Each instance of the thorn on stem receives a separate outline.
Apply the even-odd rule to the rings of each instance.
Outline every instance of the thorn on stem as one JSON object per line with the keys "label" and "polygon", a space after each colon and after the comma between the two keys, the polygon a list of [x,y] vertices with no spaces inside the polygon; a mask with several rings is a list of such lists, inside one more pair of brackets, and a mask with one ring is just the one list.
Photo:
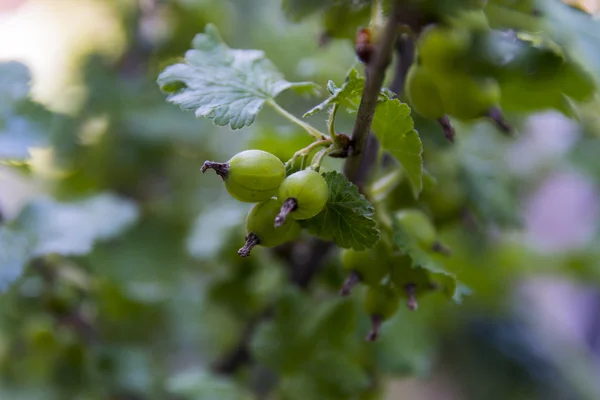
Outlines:
{"label": "thorn on stem", "polygon": [[445,138],[451,142],[452,143],[454,143],[455,135],[455,130],[453,126],[452,126],[448,116],[445,115],[437,120],[438,124],[439,123],[442,128]]}
{"label": "thorn on stem", "polygon": [[292,212],[297,209],[297,202],[295,198],[287,198],[284,202],[281,208],[280,213],[276,216],[274,225],[277,227],[281,227],[285,222],[288,215]]}
{"label": "thorn on stem", "polygon": [[407,302],[407,306],[410,311],[414,311],[418,309],[418,303],[416,297],[416,285],[414,284],[407,284],[404,288],[409,297],[408,301]]}
{"label": "thorn on stem", "polygon": [[439,241],[435,241],[437,242],[434,242],[431,248],[431,250],[437,253],[439,253],[445,256],[450,256],[452,252],[451,253],[451,249]]}
{"label": "thorn on stem", "polygon": [[513,134],[513,129],[511,125],[507,122],[503,115],[501,111],[498,107],[493,107],[488,110],[487,116],[492,119],[498,128],[505,134],[509,136]]}
{"label": "thorn on stem", "polygon": [[201,168],[201,172],[204,173],[209,169],[213,169],[222,179],[225,179],[227,176],[229,168],[229,164],[227,163],[222,163],[209,161],[205,161],[202,167]]}
{"label": "thorn on stem", "polygon": [[260,243],[260,240],[258,236],[257,236],[253,233],[249,233],[245,238],[246,242],[244,246],[238,250],[238,255],[242,257],[246,257],[250,256],[251,250]]}
{"label": "thorn on stem", "polygon": [[371,329],[367,336],[366,336],[365,340],[369,342],[373,342],[377,340],[379,336],[380,329],[383,322],[383,319],[381,315],[375,314],[371,316]]}
{"label": "thorn on stem", "polygon": [[355,286],[359,283],[361,279],[359,274],[355,271],[351,271],[339,292],[341,296],[348,296],[350,295],[353,288]]}

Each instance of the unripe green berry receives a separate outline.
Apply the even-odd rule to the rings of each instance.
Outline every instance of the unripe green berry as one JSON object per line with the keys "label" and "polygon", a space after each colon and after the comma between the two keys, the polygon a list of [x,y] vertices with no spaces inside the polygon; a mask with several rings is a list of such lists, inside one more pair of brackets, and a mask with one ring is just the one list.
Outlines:
{"label": "unripe green berry", "polygon": [[389,319],[394,316],[398,309],[399,305],[399,293],[392,287],[388,285],[384,286],[381,285],[377,286],[373,286],[368,289],[364,302],[364,308],[368,315],[370,315],[372,324],[372,328],[366,339],[368,341],[373,341],[377,339],[379,335],[379,330],[382,322]]}
{"label": "unripe green berry", "polygon": [[416,112],[426,118],[435,119],[439,119],[445,115],[444,105],[435,79],[435,75],[430,71],[428,67],[423,65],[413,64],[409,69],[406,80],[406,92],[410,103]]}
{"label": "unripe green berry", "polygon": [[274,247],[282,244],[297,237],[301,229],[297,221],[290,219],[286,221],[279,227],[275,227],[273,222],[280,209],[280,203],[275,199],[270,199],[264,202],[260,203],[253,206],[248,215],[246,221],[246,227],[247,233],[245,246],[238,251],[239,256],[249,256],[252,248],[257,245],[265,247]]}
{"label": "unripe green berry", "polygon": [[267,200],[275,195],[279,186],[285,178],[285,168],[282,162],[275,156],[267,152],[259,150],[247,150],[239,153],[232,157],[227,163],[205,162],[202,168],[202,173],[210,168],[215,170],[223,179],[227,190],[233,197],[242,202],[259,202]]}
{"label": "unripe green berry", "polygon": [[434,25],[424,30],[421,34],[417,43],[418,62],[422,65],[441,73],[454,72],[458,69],[462,60],[471,46],[471,37],[468,30],[457,27],[451,27],[438,25]]}
{"label": "unripe green berry", "polygon": [[278,190],[278,198],[281,204],[281,211],[274,222],[277,225],[283,224],[288,215],[294,219],[300,220],[312,218],[320,212],[324,207],[328,198],[328,188],[325,179],[318,173],[313,170],[308,169],[297,172],[287,177],[280,186]]}
{"label": "unripe green berry", "polygon": [[440,92],[448,114],[462,120],[471,120],[487,116],[490,110],[498,105],[500,101],[501,95],[499,84],[493,78],[481,79],[477,79],[465,74],[455,74],[440,82]]}

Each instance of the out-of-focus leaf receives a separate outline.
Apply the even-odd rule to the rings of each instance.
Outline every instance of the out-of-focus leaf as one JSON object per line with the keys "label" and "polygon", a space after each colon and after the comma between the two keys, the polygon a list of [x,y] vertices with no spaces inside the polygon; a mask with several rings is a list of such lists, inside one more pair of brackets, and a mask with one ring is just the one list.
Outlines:
{"label": "out-of-focus leaf", "polygon": [[223,202],[208,209],[197,218],[187,241],[187,248],[189,253],[194,257],[200,259],[208,259],[215,256],[226,245],[225,240],[231,228],[243,224],[244,218],[247,208],[243,207],[240,203],[230,202]]}
{"label": "out-of-focus leaf", "polygon": [[412,260],[412,268],[421,268],[427,271],[430,281],[434,286],[438,286],[449,299],[458,302],[462,302],[462,296],[468,293],[468,289],[463,285],[459,286],[455,275],[446,269],[441,258],[442,256],[425,251],[418,243],[416,238],[411,236],[410,232],[397,221],[393,221],[394,242],[402,252],[410,256]]}
{"label": "out-of-focus leaf", "polygon": [[19,231],[17,231],[5,226],[0,226],[0,292],[4,291],[8,285],[17,279],[21,274],[25,265],[28,260],[30,249],[30,244],[26,235]]}
{"label": "out-of-focus leaf", "polygon": [[55,253],[66,255],[82,255],[91,251],[96,241],[111,239],[131,226],[138,218],[137,206],[130,201],[115,196],[111,194],[100,194],[88,199],[71,203],[61,203],[45,198],[35,200],[28,205],[11,225],[17,230],[28,236],[32,247],[31,256],[38,256]]}
{"label": "out-of-focus leaf", "polygon": [[169,392],[174,395],[179,396],[186,400],[248,400],[253,397],[246,393],[232,381],[211,374],[201,370],[186,370],[175,375],[169,378],[166,385]]}
{"label": "out-of-focus leaf", "polygon": [[5,122],[4,127],[0,127],[0,161],[23,161],[29,158],[29,148],[44,147],[48,145],[48,141],[44,134],[43,130],[35,123],[28,119],[18,116],[14,116],[8,118]]}
{"label": "out-of-focus leaf", "polygon": [[333,5],[326,10],[324,18],[324,26],[325,34],[334,38],[345,38],[354,39],[356,32],[359,27],[364,27],[368,26],[371,15],[370,1],[354,1],[350,4],[346,4],[339,2]]}
{"label": "out-of-focus leaf", "polygon": [[581,61],[587,69],[595,75],[596,80],[600,80],[600,55],[597,50],[600,46],[600,24],[597,19],[581,10],[569,6],[558,0],[546,0],[542,1],[537,1],[537,6],[544,17],[546,27],[552,34],[554,39],[564,47],[576,59]]}
{"label": "out-of-focus leaf", "polygon": [[363,195],[359,193],[358,188],[347,180],[342,174],[336,171],[331,171],[323,174],[329,189],[329,198],[323,210],[313,218],[302,221],[303,226],[307,228],[311,233],[325,240],[332,240],[340,247],[361,250],[372,247],[378,242],[380,234],[372,217],[374,211],[373,207]]}
{"label": "out-of-focus leaf", "polygon": [[380,142],[382,148],[392,154],[399,162],[406,174],[411,184],[414,196],[418,197],[423,187],[423,157],[422,159],[423,147],[420,138],[417,132],[414,128],[414,123],[410,115],[410,107],[398,100],[390,100],[378,104],[373,121],[372,128]]}
{"label": "out-of-focus leaf", "polygon": [[16,104],[24,100],[28,97],[29,90],[30,74],[28,69],[25,65],[18,62],[5,62],[0,64],[0,117],[5,116],[11,111]]}
{"label": "out-of-focus leaf", "polygon": [[264,51],[230,49],[223,41],[214,25],[210,24],[205,27],[205,33],[196,35],[193,42],[193,49],[186,53],[185,62],[167,67],[159,76],[158,83],[162,90],[168,93],[168,100],[180,106],[183,110],[194,111],[197,117],[203,116],[212,120],[216,125],[223,126],[228,125],[233,129],[239,129],[252,124],[266,101],[271,101],[279,94],[289,88],[301,93],[313,93],[318,89],[315,84],[308,82],[292,83],[285,80],[275,67],[265,56]]}
{"label": "out-of-focus leaf", "polygon": [[282,0],[282,7],[284,11],[287,18],[291,20],[296,22],[301,20],[310,15],[320,10],[324,9],[332,4],[334,4],[335,0]]}

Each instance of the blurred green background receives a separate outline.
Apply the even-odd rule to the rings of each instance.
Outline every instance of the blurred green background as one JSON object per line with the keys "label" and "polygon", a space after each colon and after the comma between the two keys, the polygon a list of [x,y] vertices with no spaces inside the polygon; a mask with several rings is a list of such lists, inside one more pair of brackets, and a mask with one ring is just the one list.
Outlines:
{"label": "blurred green background", "polygon": [[[6,287],[0,302],[0,399],[54,399],[169,400],[274,398],[279,399],[600,399],[600,253],[598,210],[600,108],[597,99],[576,108],[570,119],[554,110],[508,114],[520,133],[516,139],[502,138],[488,123],[457,124],[459,141],[452,147],[442,141],[437,126],[414,117],[425,146],[425,164],[441,188],[426,200],[446,241],[454,250],[448,265],[473,292],[461,305],[451,305],[434,296],[423,299],[415,314],[403,309],[385,326],[379,343],[364,343],[369,321],[360,308],[360,291],[350,300],[340,300],[335,293],[343,279],[334,250],[327,257],[325,266],[307,290],[287,284],[290,267],[280,253],[258,248],[250,259],[240,259],[236,252],[243,242],[243,221],[249,206],[231,201],[215,174],[200,174],[203,160],[226,160],[245,147],[265,149],[285,160],[311,139],[270,110],[263,110],[253,126],[236,132],[195,117],[167,103],[155,82],[158,72],[184,54],[193,38],[209,21],[215,24],[231,48],[262,49],[289,81],[311,80],[324,87],[329,79],[341,84],[348,69],[356,64],[352,41],[341,38],[319,46],[324,22],[318,14],[295,22],[287,18],[278,0],[6,0],[0,4],[0,61],[16,60],[24,64],[3,64],[0,76],[0,153],[13,161],[0,164],[0,211],[4,220],[37,236],[36,257],[26,263],[22,243],[7,230],[0,232],[0,278],[9,283],[26,267],[22,276]],[[253,360],[230,374],[218,374],[214,368],[248,333],[253,326],[248,352]],[[280,104],[299,116],[319,101],[284,93]],[[600,55],[600,30],[596,25],[586,38],[591,58]],[[352,129],[352,116],[343,115],[336,126],[346,133]],[[411,204],[406,184],[398,188],[398,204]],[[306,236],[294,248],[294,257],[302,258],[302,247],[312,243]],[[456,203],[472,205],[475,222]],[[310,121],[323,130],[326,123],[317,116]],[[571,34],[573,23],[555,28]],[[340,160],[326,160],[330,168],[341,166]],[[500,8],[519,2],[490,2]],[[31,100],[25,93],[31,76]],[[273,313],[271,322],[258,317]]]}

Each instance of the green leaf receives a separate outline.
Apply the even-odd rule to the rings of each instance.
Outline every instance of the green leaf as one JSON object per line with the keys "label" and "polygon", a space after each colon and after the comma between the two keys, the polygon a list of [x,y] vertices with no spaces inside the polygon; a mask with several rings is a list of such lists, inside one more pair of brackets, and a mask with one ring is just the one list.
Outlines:
{"label": "green leaf", "polygon": [[[353,68],[348,71],[344,82],[341,87],[337,87],[334,82],[330,80],[327,85],[330,96],[325,100],[305,113],[302,117],[307,117],[326,110],[330,106],[337,104],[345,106],[349,112],[355,112],[358,108],[364,87],[365,83],[365,79],[359,76],[357,69]],[[379,95],[379,101],[386,101],[395,96],[388,88],[382,88]]]}
{"label": "green leaf", "polygon": [[417,239],[411,236],[408,230],[403,227],[398,221],[393,221],[394,242],[402,252],[409,255],[412,260],[412,268],[424,268],[429,274],[431,281],[437,283],[442,289],[445,295],[450,299],[458,303],[462,302],[462,297],[470,292],[468,288],[462,284],[458,282],[455,275],[447,270],[443,263],[442,256],[432,252],[427,252],[418,244]]}
{"label": "green leaf", "polygon": [[332,240],[340,247],[361,250],[373,247],[378,242],[380,234],[372,217],[374,211],[373,207],[363,195],[359,193],[358,188],[350,182],[340,173],[336,171],[331,171],[323,174],[329,189],[329,198],[323,210],[316,216],[310,219],[302,221],[302,225],[315,235],[325,240]]}
{"label": "green leaf", "polygon": [[414,123],[410,115],[410,107],[396,99],[382,102],[378,104],[373,121],[372,128],[380,143],[383,149],[393,155],[401,165],[409,180],[414,196],[418,197],[423,187],[423,159],[422,157],[423,149],[421,141],[417,132],[414,128]]}
{"label": "green leaf", "polygon": [[303,117],[308,117],[325,110],[330,106],[336,104],[352,103],[359,100],[363,90],[365,82],[364,78],[358,76],[358,71],[353,68],[348,73],[344,82],[341,87],[337,87],[333,81],[328,81],[327,88],[330,94],[330,96],[324,101],[311,109],[304,114]]}
{"label": "green leaf", "polygon": [[252,124],[266,101],[272,101],[280,93],[291,88],[301,93],[314,92],[318,89],[315,84],[308,82],[293,83],[286,81],[276,68],[265,56],[264,52],[257,50],[244,50],[230,49],[223,41],[214,25],[208,23],[203,34],[198,34],[193,41],[193,49],[186,53],[184,62],[167,67],[159,76],[158,83],[162,90],[168,93],[168,101],[180,106],[183,110],[194,111],[197,117],[204,116],[219,126],[229,125],[232,129],[239,129]]}

